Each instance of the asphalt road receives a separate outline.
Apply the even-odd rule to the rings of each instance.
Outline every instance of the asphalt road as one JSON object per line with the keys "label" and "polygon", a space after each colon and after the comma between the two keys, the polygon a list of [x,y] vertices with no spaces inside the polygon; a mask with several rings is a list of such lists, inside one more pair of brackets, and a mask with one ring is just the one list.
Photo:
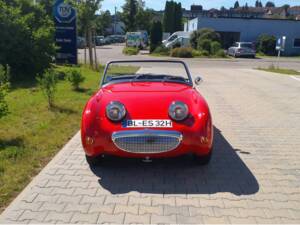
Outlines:
{"label": "asphalt road", "polygon": [[[201,167],[195,166],[189,158],[155,160],[151,163],[143,163],[139,160],[113,159],[105,161],[102,166],[90,168],[86,162],[78,133],[0,216],[0,223],[105,223],[122,224],[139,223],[168,224],[172,223],[189,224],[220,224],[224,223],[239,224],[300,224],[300,216],[300,80],[284,75],[279,75],[251,69],[257,60],[245,60],[230,63],[225,60],[188,60],[193,75],[200,74],[204,81],[197,89],[206,98],[211,110],[215,131],[214,151],[211,164]],[[115,59],[113,55],[128,59],[119,53],[120,47],[113,47],[111,51],[104,49],[98,50],[104,61]],[[293,61],[285,64],[297,65]]]}
{"label": "asphalt road", "polygon": [[[276,65],[277,63],[276,58],[268,58],[256,59],[244,58],[232,59],[234,58],[226,59],[214,59],[202,58],[200,59],[183,59],[191,66],[196,66],[200,68],[227,68],[231,69],[242,68],[248,69],[252,68],[263,67],[267,68],[272,64]],[[122,54],[123,45],[111,45],[105,46],[97,47],[97,56],[98,60],[101,64],[105,64],[109,61],[115,60],[130,59],[145,59],[154,58],[146,55],[131,56],[129,57]],[[279,66],[284,68],[288,68],[298,70],[300,70],[300,58],[281,58],[279,62]],[[84,62],[84,50],[80,49],[78,53],[80,62]],[[167,59],[170,57],[162,57],[164,58],[157,57],[153,57],[156,59]]]}

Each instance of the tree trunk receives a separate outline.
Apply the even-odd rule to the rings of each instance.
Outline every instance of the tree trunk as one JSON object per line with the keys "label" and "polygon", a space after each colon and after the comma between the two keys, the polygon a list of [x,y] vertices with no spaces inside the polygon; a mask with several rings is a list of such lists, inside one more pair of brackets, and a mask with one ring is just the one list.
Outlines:
{"label": "tree trunk", "polygon": [[[95,70],[99,69],[98,68],[97,56],[96,47],[96,41],[94,38],[94,52],[95,66]],[[94,32],[94,37],[96,37],[96,32]]]}
{"label": "tree trunk", "polygon": [[[85,66],[87,63],[87,59],[86,52],[87,54],[86,47],[88,46],[85,45],[84,48],[84,62]],[[87,44],[87,32],[85,29],[85,37],[86,43],[84,43]]]}
{"label": "tree trunk", "polygon": [[92,31],[89,27],[88,29],[88,40],[89,56],[89,62],[91,67],[93,67],[94,63],[93,62],[93,49],[91,48],[93,48],[92,44],[93,46],[92,37]]}

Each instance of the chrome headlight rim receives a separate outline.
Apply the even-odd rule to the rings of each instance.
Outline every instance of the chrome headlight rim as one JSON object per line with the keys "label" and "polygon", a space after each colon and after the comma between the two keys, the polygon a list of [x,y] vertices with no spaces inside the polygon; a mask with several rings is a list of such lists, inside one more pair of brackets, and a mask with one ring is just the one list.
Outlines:
{"label": "chrome headlight rim", "polygon": [[[106,107],[106,117],[113,122],[119,122],[123,120],[125,118],[126,114],[126,110],[125,105],[118,101],[111,101]],[[117,109],[119,111],[117,116],[118,116],[117,118],[113,117],[111,113],[111,112],[113,109]]]}
{"label": "chrome headlight rim", "polygon": [[[169,116],[172,120],[179,121],[183,121],[188,118],[189,114],[189,110],[187,105],[183,102],[179,101],[173,101],[169,107]],[[184,112],[182,116],[178,118],[177,116],[176,118],[176,111],[175,113],[176,108],[177,108],[179,107],[184,110]]]}

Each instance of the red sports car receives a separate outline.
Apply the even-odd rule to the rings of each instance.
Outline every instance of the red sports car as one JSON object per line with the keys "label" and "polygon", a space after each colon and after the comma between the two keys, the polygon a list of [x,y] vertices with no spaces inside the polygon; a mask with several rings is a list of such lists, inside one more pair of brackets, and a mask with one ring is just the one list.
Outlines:
{"label": "red sports car", "polygon": [[91,165],[97,163],[106,155],[131,158],[142,158],[148,160],[155,158],[174,157],[192,153],[200,164],[206,164],[210,161],[213,145],[213,127],[211,115],[207,103],[195,87],[202,79],[198,77],[193,81],[186,63],[179,61],[146,60],[148,61],[114,61],[107,64],[102,81],[100,90],[89,99],[82,114],[81,137],[87,160]]}

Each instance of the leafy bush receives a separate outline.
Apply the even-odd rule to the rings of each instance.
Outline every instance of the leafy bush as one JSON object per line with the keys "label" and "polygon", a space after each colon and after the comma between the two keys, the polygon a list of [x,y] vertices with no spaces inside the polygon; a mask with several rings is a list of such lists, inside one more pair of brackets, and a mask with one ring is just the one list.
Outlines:
{"label": "leafy bush", "polygon": [[37,74],[42,73],[45,69],[50,67],[50,63],[52,62],[55,55],[54,34],[54,25],[52,20],[38,4],[34,5],[31,1],[19,1],[14,0],[10,1],[0,1],[0,28],[1,32],[0,39],[0,64],[9,65],[11,69],[11,75],[12,81],[28,79],[34,79]]}
{"label": "leafy bush", "polygon": [[79,90],[80,88],[79,89],[80,84],[84,82],[85,78],[85,77],[82,76],[81,72],[80,72],[76,70],[71,70],[69,73],[68,77],[68,81],[71,82],[72,85],[75,90]]}
{"label": "leafy bush", "polygon": [[202,57],[209,56],[210,55],[208,51],[202,50],[203,51],[195,50],[193,49],[192,53],[193,57]]}
{"label": "leafy bush", "polygon": [[150,52],[153,52],[157,47],[161,45],[162,41],[162,37],[163,33],[162,24],[160,21],[156,21],[152,23],[150,33]]}
{"label": "leafy bush", "polygon": [[128,55],[137,55],[139,53],[139,49],[138,48],[130,47],[125,47],[123,50],[123,54]]}
{"label": "leafy bush", "polygon": [[212,41],[216,41],[220,42],[220,37],[219,33],[216,32],[212,29],[208,28],[204,28],[193,32],[191,35],[190,39],[190,43],[192,47],[192,48],[196,49],[198,46],[198,41],[202,39],[207,39]]}
{"label": "leafy bush", "polygon": [[155,49],[152,53],[161,55],[168,56],[170,55],[170,49],[165,47],[166,46],[162,46],[162,45],[156,48]]}
{"label": "leafy bush", "polygon": [[[214,40],[211,44],[211,54],[213,55],[217,55],[218,53],[222,48],[221,44],[219,42],[215,41]],[[222,51],[224,52],[223,49]]]}
{"label": "leafy bush", "polygon": [[226,54],[224,50],[222,49],[218,50],[214,55],[214,56],[224,58],[226,57]]}
{"label": "leafy bush", "polygon": [[47,99],[49,108],[52,108],[54,105],[54,97],[56,90],[57,82],[57,78],[56,74],[53,69],[49,69],[45,71],[45,73],[41,76],[36,78],[40,87]]}
{"label": "leafy bush", "polygon": [[200,51],[204,51],[202,50],[209,52],[207,53],[211,54],[211,42],[212,44],[211,40],[207,39],[203,39],[199,38],[198,43],[198,47],[196,48]]}
{"label": "leafy bush", "polygon": [[5,69],[1,64],[0,67],[0,118],[8,114],[8,104],[6,100],[5,99],[6,96],[9,88],[9,81],[10,71],[8,66],[7,65]]}
{"label": "leafy bush", "polygon": [[173,50],[172,48],[170,55],[173,57],[188,58],[192,58],[193,56],[192,51],[193,53],[193,49],[191,48],[174,48]]}
{"label": "leafy bush", "polygon": [[276,53],[276,37],[274,36],[269,35],[265,34],[261,34],[263,35],[259,36],[257,43],[257,48],[258,52],[262,52],[263,54],[270,55],[275,55]]}

